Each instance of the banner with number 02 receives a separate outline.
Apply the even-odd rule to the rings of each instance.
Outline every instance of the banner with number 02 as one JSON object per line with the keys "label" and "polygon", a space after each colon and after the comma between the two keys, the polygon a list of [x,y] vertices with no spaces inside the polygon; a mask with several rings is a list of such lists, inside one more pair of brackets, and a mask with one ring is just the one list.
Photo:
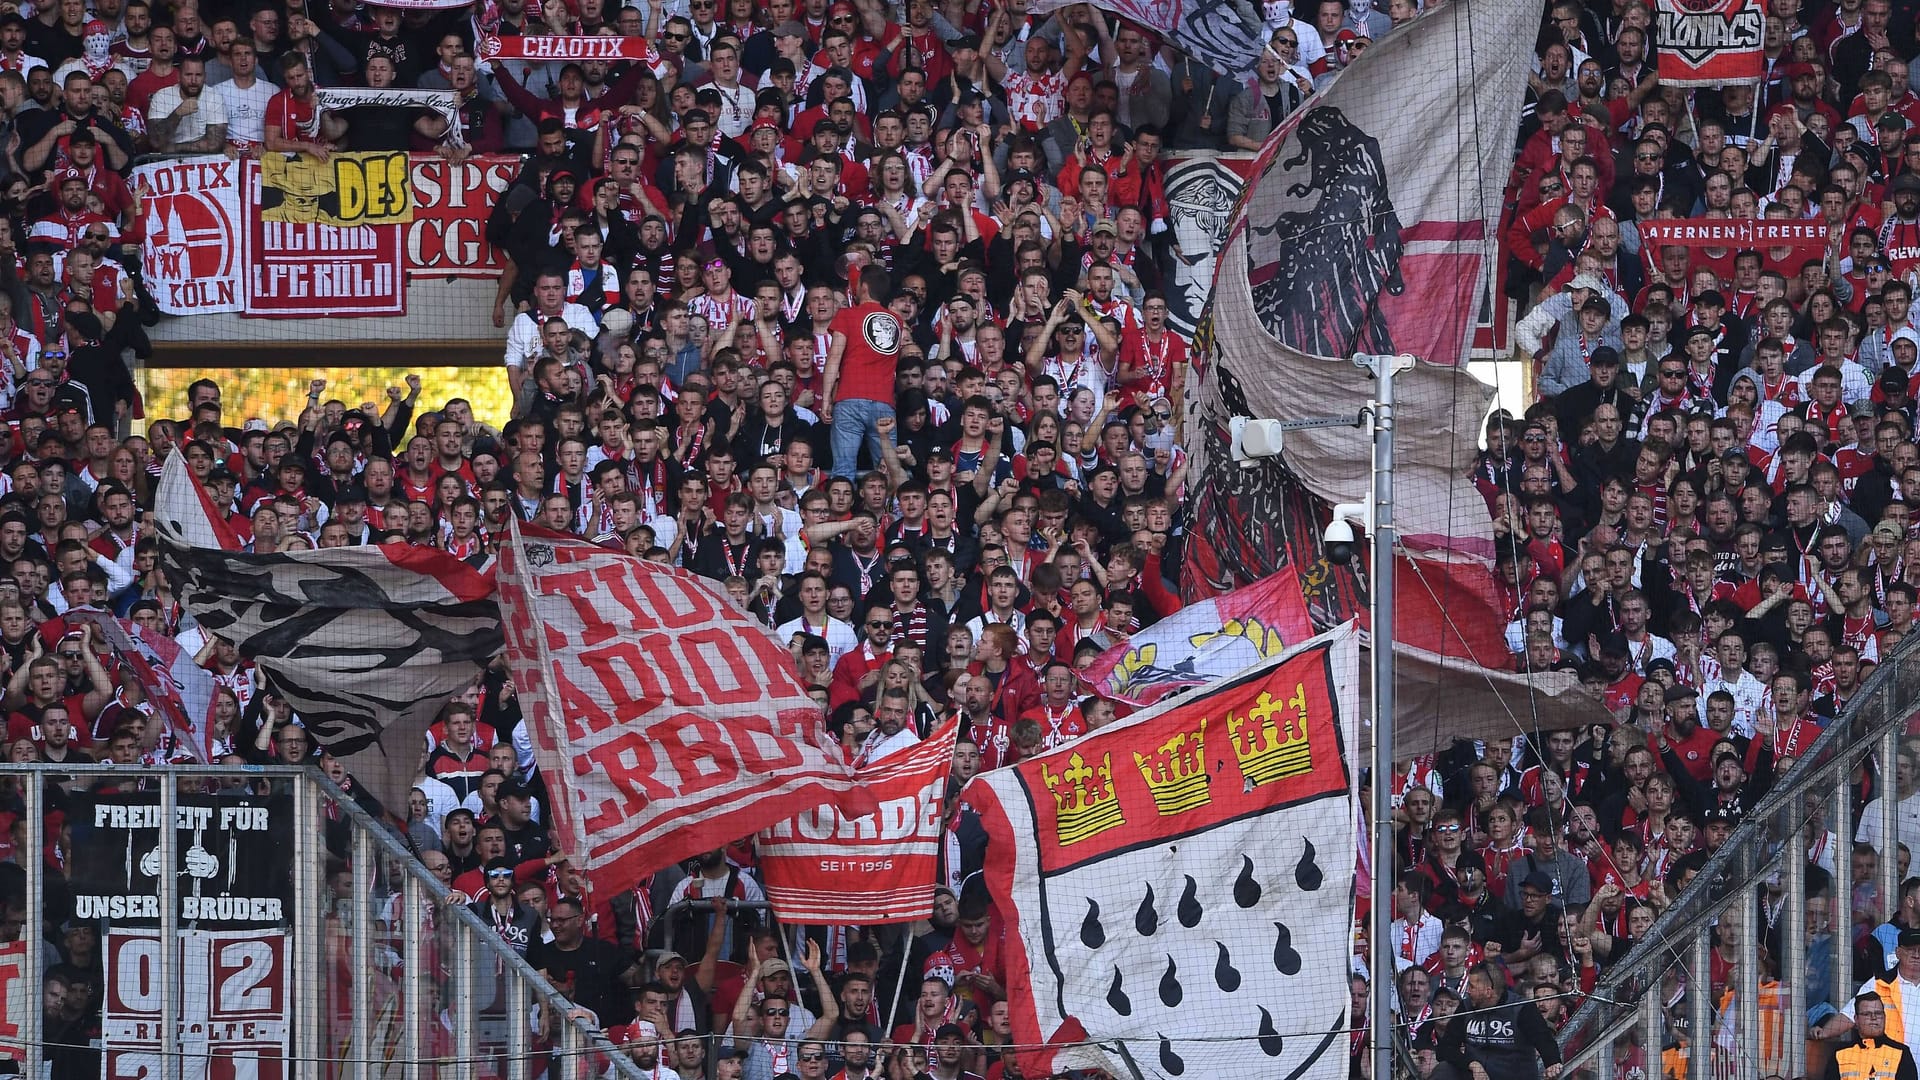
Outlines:
{"label": "banner with number 02", "polygon": [[[112,930],[105,936],[101,1041],[103,1080],[174,1075],[165,1068],[168,1056],[176,1054],[180,1080],[285,1080],[290,1046],[286,933],[276,930],[180,931],[176,950],[165,950],[156,930]],[[166,1045],[160,1037],[163,981],[173,978],[178,1021],[178,1044]]]}

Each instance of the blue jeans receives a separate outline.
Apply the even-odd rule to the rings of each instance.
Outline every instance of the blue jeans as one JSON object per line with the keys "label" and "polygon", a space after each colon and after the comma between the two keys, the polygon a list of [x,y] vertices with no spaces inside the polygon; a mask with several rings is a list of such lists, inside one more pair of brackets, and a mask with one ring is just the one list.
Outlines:
{"label": "blue jeans", "polygon": [[875,425],[879,418],[895,418],[895,409],[889,404],[864,398],[850,398],[834,403],[831,430],[832,475],[850,480],[855,478],[859,451],[864,440],[877,469],[883,465],[882,441]]}

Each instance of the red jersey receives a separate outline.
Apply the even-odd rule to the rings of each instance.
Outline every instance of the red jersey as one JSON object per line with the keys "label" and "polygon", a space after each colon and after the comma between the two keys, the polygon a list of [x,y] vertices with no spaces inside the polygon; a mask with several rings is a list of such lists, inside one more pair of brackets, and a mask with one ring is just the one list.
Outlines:
{"label": "red jersey", "polygon": [[285,138],[307,140],[317,140],[320,134],[319,113],[316,96],[310,95],[304,100],[296,98],[289,90],[282,90],[274,95],[269,102],[264,121],[265,127],[277,127]]}
{"label": "red jersey", "polygon": [[867,303],[841,311],[830,323],[829,331],[846,339],[834,401],[862,399],[892,404],[895,368],[902,335],[900,323],[891,311],[879,304]]}

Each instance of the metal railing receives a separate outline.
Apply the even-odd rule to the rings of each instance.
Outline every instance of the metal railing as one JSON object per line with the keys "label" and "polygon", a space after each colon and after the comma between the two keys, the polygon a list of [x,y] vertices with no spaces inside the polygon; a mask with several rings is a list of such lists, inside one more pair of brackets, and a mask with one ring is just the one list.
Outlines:
{"label": "metal railing", "polygon": [[[88,787],[106,787],[120,802],[152,800],[159,823],[181,821],[181,806],[230,799],[264,807],[284,870],[276,863],[269,880],[288,900],[248,931],[205,931],[201,878],[215,875],[205,867],[242,849],[184,854],[202,864],[183,863],[176,828],[157,827],[152,876],[155,919],[113,921],[101,939],[107,964],[105,1024],[93,1046],[56,1042],[42,1006],[44,973],[38,959],[50,901],[69,884],[43,858],[19,857],[26,883],[20,995],[16,1038],[0,1038],[0,1058],[16,1057],[27,1076],[40,1077],[50,1056],[73,1052],[105,1054],[110,1077],[116,1054],[134,1058],[149,1080],[199,1080],[214,1057],[232,1056],[234,1076],[267,1074],[240,1068],[239,1057],[282,1057],[282,1075],[319,1080],[515,1080],[535,1076],[574,1080],[608,1076],[637,1080],[645,1074],[512,947],[415,859],[395,834],[314,769],[291,767],[172,767],[42,764],[0,766],[0,784],[15,784],[24,806],[25,854],[47,850],[46,812],[54,801],[84,806]],[[101,854],[85,850],[89,822],[69,823],[75,838],[64,864],[71,871]],[[129,831],[125,839],[126,881],[147,874]],[[147,1022],[115,1022],[135,997],[146,1004]],[[235,968],[220,960],[221,941],[243,939]],[[225,870],[229,884],[242,868],[236,863]]]}
{"label": "metal railing", "polygon": [[[1662,1055],[1683,1058],[1688,1080],[1758,1080],[1766,1076],[1801,1077],[1827,1048],[1809,1038],[1808,1012],[1822,1003],[1841,1008],[1852,996],[1855,896],[1868,903],[1861,913],[1867,931],[1891,915],[1887,899],[1898,895],[1897,799],[1879,798],[1866,809],[1882,844],[1869,895],[1853,877],[1855,771],[1876,759],[1875,797],[1892,790],[1895,761],[1920,709],[1920,665],[1911,639],[1882,662],[1845,708],[1734,831],[1629,953],[1604,971],[1593,992],[1560,1031],[1566,1074],[1608,1080],[1635,1057],[1647,1076],[1664,1075]],[[1808,895],[1810,844],[1832,849],[1832,878],[1813,906]],[[1719,993],[1714,993],[1716,964],[1726,973]],[[1763,954],[1763,937],[1777,945]]]}

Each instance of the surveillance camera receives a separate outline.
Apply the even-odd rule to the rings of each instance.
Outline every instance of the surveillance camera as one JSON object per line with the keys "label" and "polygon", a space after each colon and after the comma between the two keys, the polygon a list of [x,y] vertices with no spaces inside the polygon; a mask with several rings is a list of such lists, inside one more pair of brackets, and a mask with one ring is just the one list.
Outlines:
{"label": "surveillance camera", "polygon": [[1351,560],[1357,537],[1353,522],[1360,521],[1363,525],[1369,521],[1370,507],[1364,503],[1340,503],[1333,506],[1330,520],[1323,530],[1322,535],[1327,559],[1336,565]]}
{"label": "surveillance camera", "polygon": [[1340,518],[1336,518],[1323,529],[1323,539],[1327,561],[1336,565],[1348,562],[1352,556],[1355,537],[1354,531],[1350,523]]}

